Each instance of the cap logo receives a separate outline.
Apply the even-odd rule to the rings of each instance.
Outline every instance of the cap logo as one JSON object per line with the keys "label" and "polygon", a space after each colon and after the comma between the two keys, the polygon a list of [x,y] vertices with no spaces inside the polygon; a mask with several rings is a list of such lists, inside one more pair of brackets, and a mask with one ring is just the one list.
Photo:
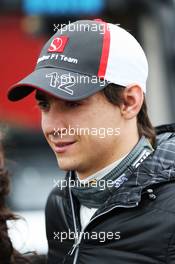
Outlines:
{"label": "cap logo", "polygon": [[76,83],[75,78],[69,74],[64,74],[60,76],[56,73],[58,72],[51,72],[53,73],[46,74],[46,78],[50,78],[50,86],[54,88],[56,88],[62,91],[71,95],[75,94],[74,93],[74,92],[70,87],[74,86]]}
{"label": "cap logo", "polygon": [[49,49],[48,47],[48,52],[63,52],[65,48],[66,44],[68,40],[68,37],[66,36],[60,36],[62,37],[57,37],[53,39],[51,43]]}

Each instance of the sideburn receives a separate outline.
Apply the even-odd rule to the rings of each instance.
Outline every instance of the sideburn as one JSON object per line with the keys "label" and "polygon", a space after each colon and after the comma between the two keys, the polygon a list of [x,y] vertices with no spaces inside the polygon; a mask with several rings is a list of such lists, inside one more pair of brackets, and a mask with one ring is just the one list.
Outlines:
{"label": "sideburn", "polygon": [[[156,145],[156,134],[155,129],[152,124],[149,118],[147,110],[147,106],[145,96],[144,99],[141,109],[137,116],[137,122],[138,132],[140,137],[144,135],[150,142],[153,147],[153,149]],[[123,93],[125,87],[114,84],[110,84],[101,92],[103,92],[108,101],[117,106],[119,106],[124,102]]]}

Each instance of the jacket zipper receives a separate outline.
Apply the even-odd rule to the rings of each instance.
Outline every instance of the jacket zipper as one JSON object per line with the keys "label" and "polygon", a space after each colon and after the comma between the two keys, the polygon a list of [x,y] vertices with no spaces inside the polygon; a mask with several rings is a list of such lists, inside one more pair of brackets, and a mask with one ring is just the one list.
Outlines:
{"label": "jacket zipper", "polygon": [[[74,246],[78,241],[78,234],[77,229],[78,231],[76,223],[75,212],[74,208],[72,195],[70,187],[69,188],[69,193],[71,204],[72,213],[73,217],[73,221],[75,233],[76,234],[75,238],[75,242],[73,246],[74,248]],[[72,251],[70,254],[72,255]]]}
{"label": "jacket zipper", "polygon": [[72,194],[69,186],[69,192],[71,204],[71,206],[73,217],[74,227],[76,235],[75,239],[75,243],[73,245],[71,249],[68,253],[70,255],[72,255],[74,252],[75,250],[75,255],[74,257],[73,264],[76,264],[77,262],[78,255],[79,249],[79,245],[81,242],[83,234],[88,225],[96,219],[101,216],[111,211],[116,208],[120,207],[127,208],[137,207],[138,205],[138,201],[136,204],[128,206],[121,206],[119,205],[115,206],[108,210],[102,213],[91,219],[89,223],[82,229],[79,238],[78,235],[76,223],[75,214],[75,212],[73,203]]}

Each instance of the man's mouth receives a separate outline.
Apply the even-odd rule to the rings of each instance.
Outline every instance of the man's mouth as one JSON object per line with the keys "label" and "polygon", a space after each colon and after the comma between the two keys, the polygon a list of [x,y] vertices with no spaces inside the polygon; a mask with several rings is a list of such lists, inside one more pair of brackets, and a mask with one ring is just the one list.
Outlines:
{"label": "man's mouth", "polygon": [[72,145],[76,143],[76,141],[61,141],[59,142],[52,142],[54,151],[57,153],[62,153],[68,150]]}

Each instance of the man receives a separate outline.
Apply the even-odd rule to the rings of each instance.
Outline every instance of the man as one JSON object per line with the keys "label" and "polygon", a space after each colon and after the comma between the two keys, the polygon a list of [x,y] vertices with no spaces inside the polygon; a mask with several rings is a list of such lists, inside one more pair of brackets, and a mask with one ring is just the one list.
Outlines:
{"label": "man", "polygon": [[41,110],[41,117],[42,129],[46,139],[56,155],[59,167],[67,172],[66,178],[62,182],[58,182],[49,197],[46,207],[46,228],[49,248],[48,257],[48,264],[65,263],[101,263],[138,264],[175,263],[175,173],[174,163],[175,153],[174,125],[162,126],[157,129],[157,137],[148,117],[145,99],[146,83],[148,72],[148,66],[146,57],[141,47],[134,37],[119,26],[101,21],[76,21],[57,32],[45,45],[39,57],[35,71],[20,82],[12,87],[8,94],[10,101],[16,101],[21,99],[36,90],[36,99]]}

